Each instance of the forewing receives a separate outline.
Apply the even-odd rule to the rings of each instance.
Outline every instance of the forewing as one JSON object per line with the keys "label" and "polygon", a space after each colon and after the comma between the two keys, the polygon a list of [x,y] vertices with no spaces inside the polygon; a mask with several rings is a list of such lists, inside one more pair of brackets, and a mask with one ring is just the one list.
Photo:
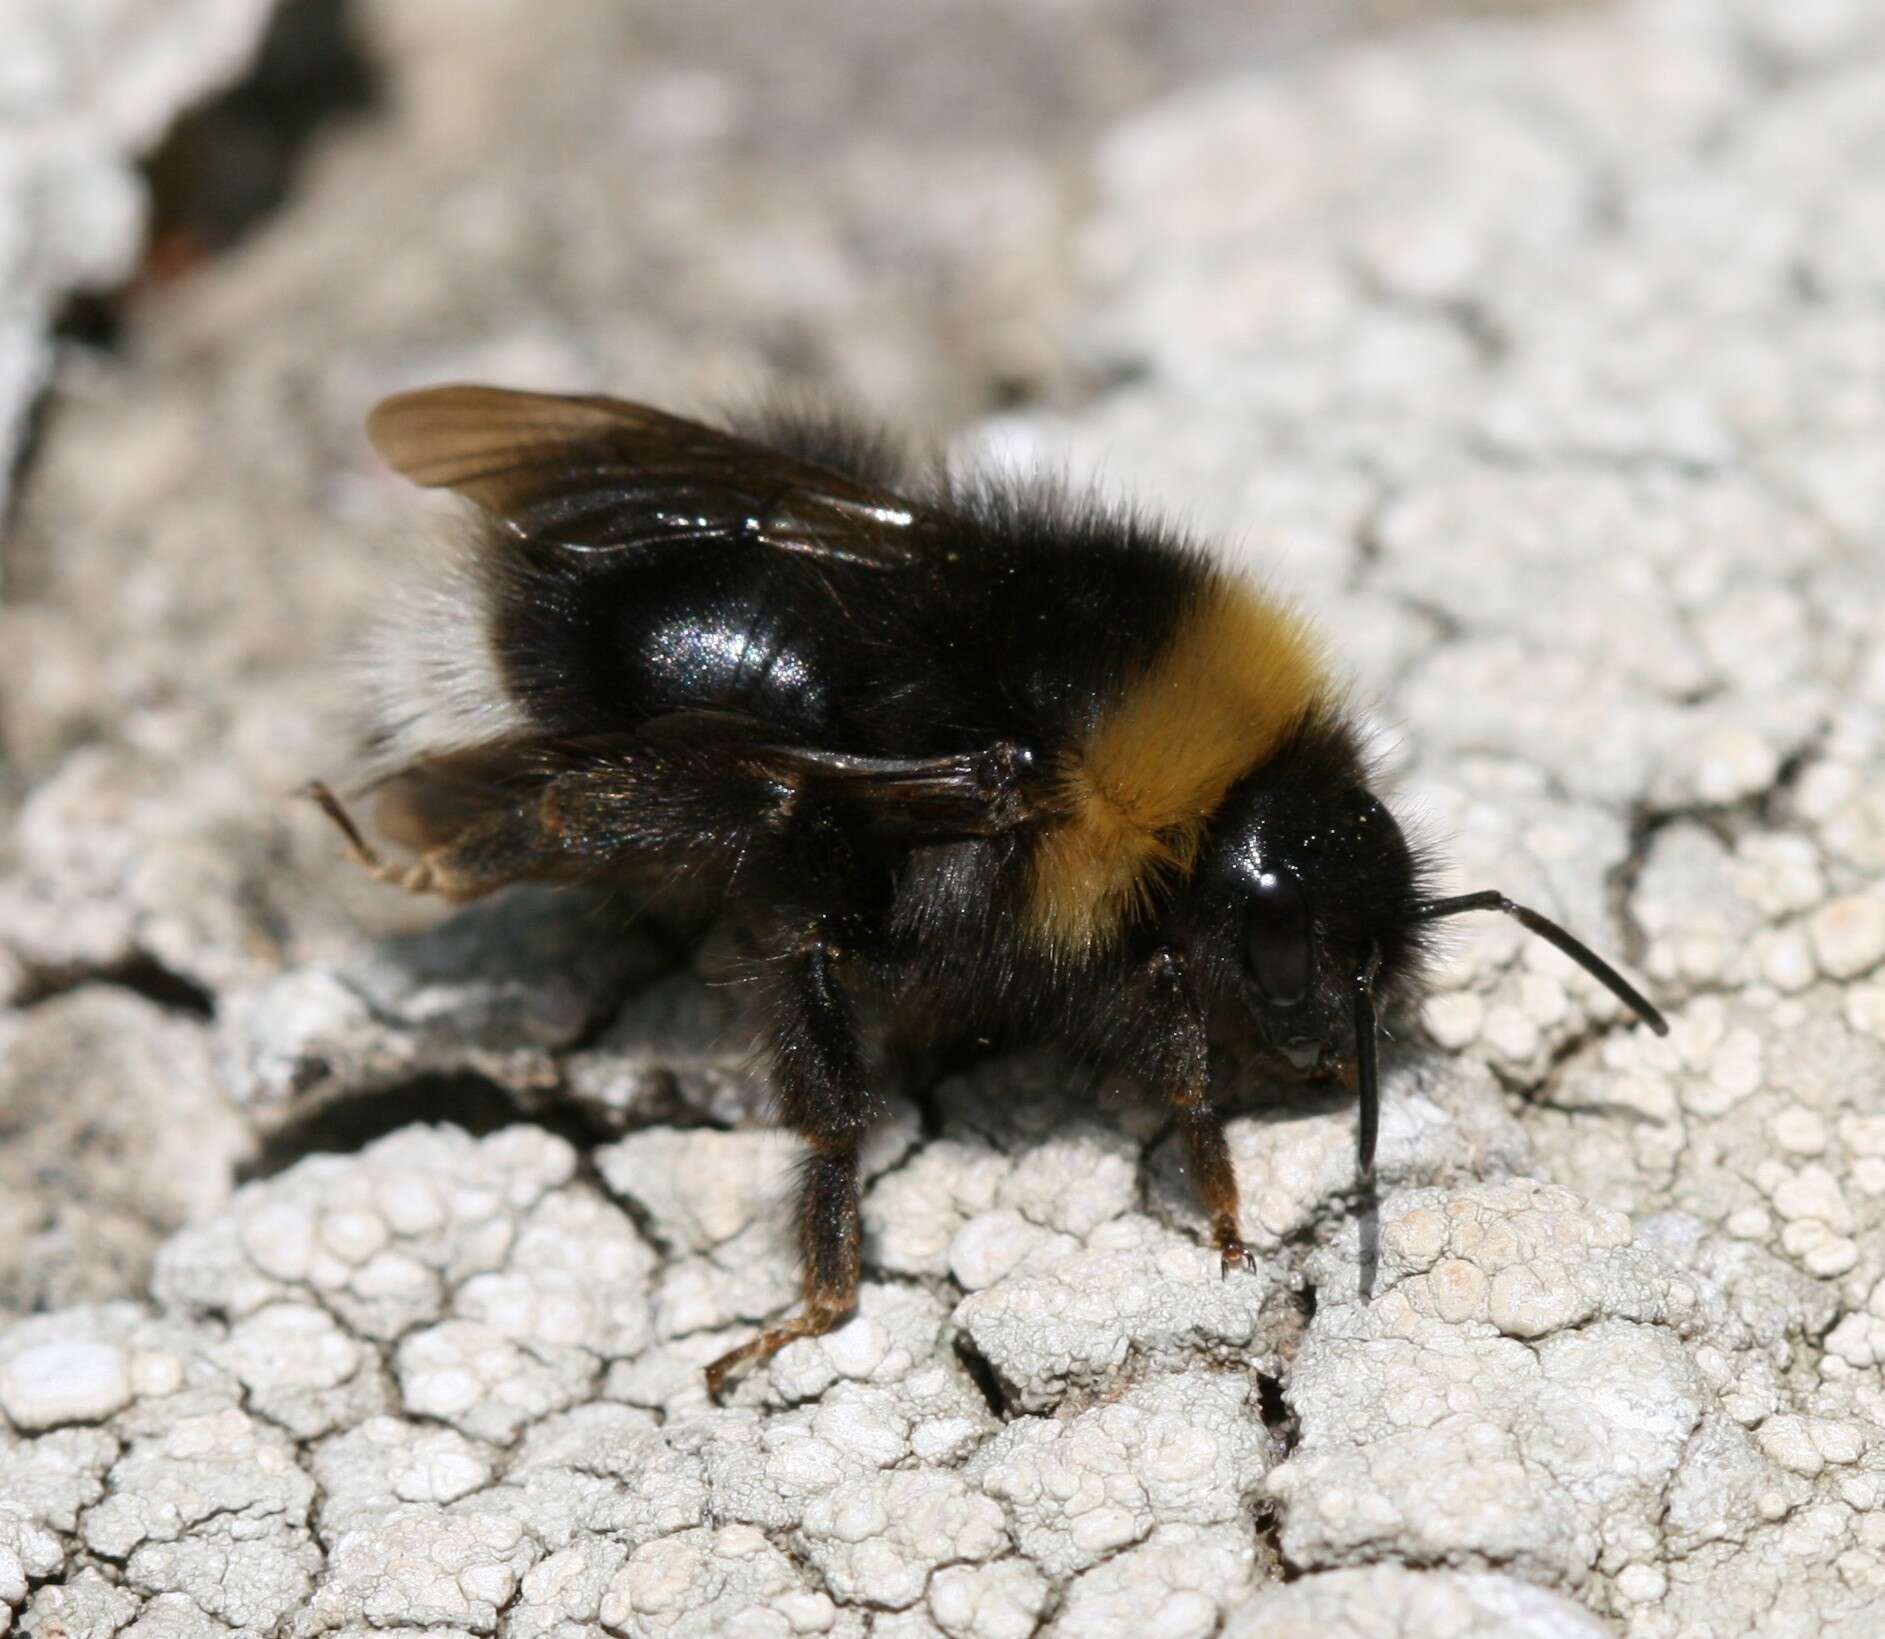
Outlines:
{"label": "forewing", "polygon": [[605,396],[543,394],[454,384],[403,393],[382,401],[367,419],[368,436],[387,463],[420,486],[455,490],[499,517],[524,541],[582,552],[619,552],[671,542],[721,543],[750,542],[836,561],[888,568],[913,562],[934,520],[901,498],[833,471],[680,417]]}
{"label": "forewing", "polygon": [[1042,812],[1046,793],[1032,756],[1013,742],[996,742],[968,752],[918,759],[868,757],[779,741],[776,727],[734,712],[683,711],[657,718],[634,731],[569,740],[516,740],[421,760],[376,783],[376,828],[388,839],[419,852],[446,845],[492,814],[527,807],[546,786],[605,794],[615,810],[607,828],[642,837],[764,831],[776,822],[778,808],[806,801],[841,804],[878,832],[919,841],[998,835],[1026,824]]}

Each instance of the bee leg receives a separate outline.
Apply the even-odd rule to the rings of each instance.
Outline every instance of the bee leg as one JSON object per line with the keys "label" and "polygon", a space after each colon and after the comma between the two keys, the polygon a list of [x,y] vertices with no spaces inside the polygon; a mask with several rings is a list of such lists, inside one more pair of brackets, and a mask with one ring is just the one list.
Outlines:
{"label": "bee leg", "polygon": [[710,1395],[718,1402],[729,1376],[772,1358],[787,1343],[829,1332],[854,1309],[861,1268],[858,1151],[861,1136],[875,1114],[854,1029],[835,977],[844,952],[821,927],[812,929],[775,978],[770,1054],[784,1119],[811,1146],[802,1166],[797,1204],[803,1311],[713,1362],[705,1372]]}
{"label": "bee leg", "polygon": [[506,807],[470,824],[444,844],[426,850],[419,859],[406,865],[387,860],[368,844],[347,809],[329,787],[317,780],[302,792],[322,810],[344,836],[351,859],[376,879],[415,895],[436,895],[456,901],[472,900],[531,874],[542,861],[544,834],[540,817],[529,806]]}
{"label": "bee leg", "polygon": [[1204,1019],[1184,982],[1183,954],[1169,947],[1156,952],[1146,967],[1156,1008],[1162,1010],[1158,1040],[1153,1050],[1153,1079],[1174,1112],[1187,1147],[1189,1164],[1201,1202],[1209,1214],[1224,1276],[1236,1268],[1255,1269],[1255,1256],[1241,1240],[1239,1191],[1221,1116],[1211,1101],[1209,1051]]}
{"label": "bee leg", "polygon": [[768,1360],[794,1340],[820,1336],[838,1326],[855,1307],[859,1273],[859,1211],[856,1148],[852,1146],[838,1154],[815,1152],[807,1158],[801,1177],[797,1208],[802,1276],[802,1311],[710,1363],[705,1374],[709,1395],[719,1403],[728,1379]]}
{"label": "bee leg", "polygon": [[1196,1108],[1179,1107],[1177,1112],[1187,1145],[1192,1170],[1201,1199],[1212,1220],[1214,1241],[1221,1254],[1221,1273],[1227,1277],[1234,1269],[1256,1270],[1256,1255],[1242,1242],[1239,1227],[1239,1191],[1219,1113],[1207,1105]]}

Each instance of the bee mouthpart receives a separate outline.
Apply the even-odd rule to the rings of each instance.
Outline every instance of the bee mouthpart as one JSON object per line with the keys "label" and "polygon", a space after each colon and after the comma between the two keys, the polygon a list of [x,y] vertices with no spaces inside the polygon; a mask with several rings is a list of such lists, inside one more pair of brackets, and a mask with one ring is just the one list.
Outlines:
{"label": "bee mouthpart", "polygon": [[1298,1072],[1306,1075],[1321,1069],[1326,1053],[1326,1044],[1310,1038],[1297,1038],[1280,1046],[1276,1051]]}

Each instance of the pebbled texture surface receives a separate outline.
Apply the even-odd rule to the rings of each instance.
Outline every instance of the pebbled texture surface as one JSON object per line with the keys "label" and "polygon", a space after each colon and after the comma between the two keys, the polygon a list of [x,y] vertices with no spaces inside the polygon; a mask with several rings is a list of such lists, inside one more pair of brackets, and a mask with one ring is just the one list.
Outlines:
{"label": "pebbled texture surface", "polygon": [[[860,1314],[709,1407],[699,1367],[791,1300],[782,1198],[792,1148],[760,1127],[727,992],[590,907],[527,893],[438,922],[349,878],[317,820],[278,801],[334,743],[308,681],[371,596],[378,552],[415,514],[348,432],[360,402],[397,380],[620,364],[642,321],[610,321],[572,285],[484,337],[450,321],[434,261],[513,227],[474,178],[445,183],[445,246],[395,251],[320,349],[294,317],[236,347],[236,320],[313,288],[322,253],[389,204],[370,132],[334,144],[285,230],[152,321],[151,357],[89,369],[53,414],[9,545],[3,698],[13,831],[0,876],[2,1163],[0,1364],[0,1628],[41,1635],[1184,1635],[1861,1636],[1885,1597],[1885,393],[1885,26],[1871,5],[1644,2],[1594,13],[1434,25],[1171,94],[1094,141],[1060,229],[1010,240],[1066,259],[1065,332],[1092,390],[978,422],[963,451],[1053,458],[1189,510],[1317,609],[1352,660],[1400,790],[1468,888],[1495,884],[1621,954],[1669,1007],[1672,1036],[1652,1040],[1551,950],[1495,919],[1457,928],[1434,994],[1389,1044],[1378,1221],[1352,1211],[1353,1109],[1257,1086],[1231,1131],[1258,1269],[1221,1280],[1159,1114],[1026,1053],[958,1073],[884,1123],[871,1154]],[[411,91],[436,172],[478,124],[471,57],[440,55]],[[628,387],[656,398],[682,367],[661,354]]]}

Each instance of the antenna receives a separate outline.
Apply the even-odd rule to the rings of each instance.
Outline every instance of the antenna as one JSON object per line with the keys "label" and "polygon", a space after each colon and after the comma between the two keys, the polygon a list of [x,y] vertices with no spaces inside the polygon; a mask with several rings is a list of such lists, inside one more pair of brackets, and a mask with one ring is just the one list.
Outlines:
{"label": "antenna", "polygon": [[1496,890],[1486,890],[1414,905],[1408,918],[1412,923],[1426,922],[1480,910],[1498,911],[1508,915],[1564,953],[1607,988],[1659,1037],[1668,1035],[1668,1025],[1662,1013],[1609,964],[1563,928],[1541,914],[1512,901]]}
{"label": "antenna", "polygon": [[[1599,981],[1659,1036],[1667,1036],[1669,1027],[1662,1013],[1603,959],[1555,922],[1492,889],[1416,904],[1407,917],[1412,924],[1433,921],[1473,911],[1492,910],[1512,916],[1531,932],[1545,939]],[[1378,952],[1357,978],[1352,1002],[1359,1096],[1358,1179],[1365,1186],[1372,1177],[1379,1122],[1377,1023],[1371,987],[1380,961]]]}

